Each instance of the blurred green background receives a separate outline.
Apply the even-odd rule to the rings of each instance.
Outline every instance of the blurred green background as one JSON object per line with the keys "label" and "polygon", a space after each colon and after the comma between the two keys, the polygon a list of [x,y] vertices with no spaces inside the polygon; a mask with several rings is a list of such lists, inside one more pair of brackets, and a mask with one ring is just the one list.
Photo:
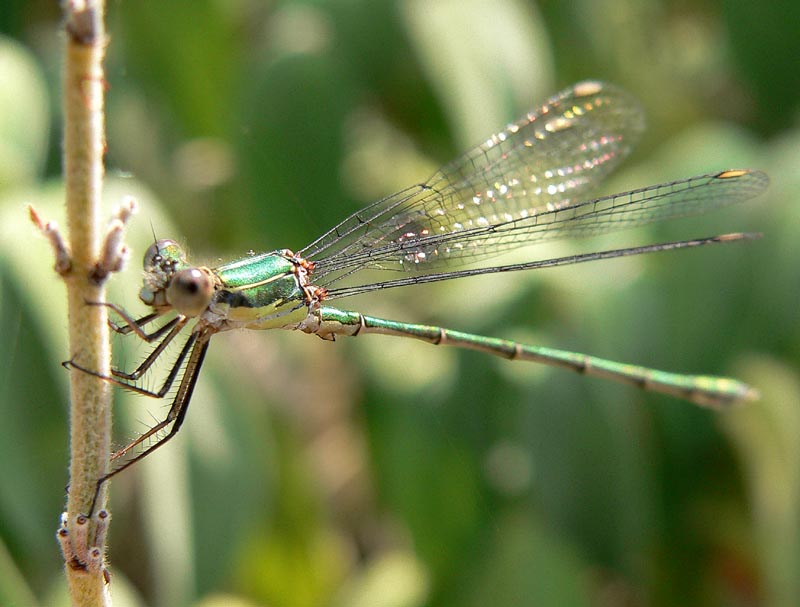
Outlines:
{"label": "blurred green background", "polygon": [[[212,264],[256,249],[299,248],[365,203],[416,181],[564,86],[588,77],[615,82],[638,96],[649,115],[649,131],[631,160],[602,188],[606,193],[718,169],[748,166],[767,170],[773,179],[768,195],[723,212],[587,242],[538,247],[528,257],[745,230],[765,233],[761,241],[509,276],[495,276],[374,294],[341,305],[398,320],[428,322],[677,371],[733,375],[760,388],[761,402],[721,413],[562,371],[377,336],[331,343],[288,332],[216,336],[184,430],[170,445],[112,482],[110,554],[116,606],[302,606],[369,607],[559,605],[796,605],[800,603],[800,268],[800,36],[800,3],[748,1],[317,0],[313,1],[140,0],[109,5],[107,211],[128,194],[142,206],[130,229],[131,263],[110,285],[112,300],[138,313],[139,259],[155,234],[185,242],[194,259]],[[68,447],[65,301],[48,246],[27,221],[26,203],[62,222],[59,79],[62,46],[57,2],[5,0],[0,11],[0,561],[0,606],[64,605],[66,600],[54,532],[64,504]],[[115,411],[116,441],[121,442],[164,412],[164,405],[119,394]],[[121,355],[123,365],[143,356],[142,347]]]}

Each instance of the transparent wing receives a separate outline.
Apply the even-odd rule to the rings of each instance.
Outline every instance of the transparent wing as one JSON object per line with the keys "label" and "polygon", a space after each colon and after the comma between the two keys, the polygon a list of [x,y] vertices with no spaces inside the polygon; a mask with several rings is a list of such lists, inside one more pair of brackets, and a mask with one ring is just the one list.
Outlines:
{"label": "transparent wing", "polygon": [[[455,265],[494,255],[525,242],[525,238],[481,238],[491,226],[512,226],[515,222],[541,216],[549,217],[554,210],[568,207],[586,196],[586,192],[597,184],[627,155],[643,129],[644,120],[641,108],[630,95],[611,85],[590,81],[577,84],[557,94],[544,104],[435,173],[426,183],[414,186],[383,199],[352,215],[298,253],[318,263],[318,272],[360,266],[431,272],[446,265]],[[464,246],[435,246],[444,243],[462,242]]]}
{"label": "transparent wing", "polygon": [[[588,236],[615,231],[665,219],[705,212],[751,198],[763,192],[768,184],[768,175],[759,171],[743,169],[719,172],[652,186],[551,209],[535,215],[458,232],[388,243],[380,247],[368,247],[344,260],[321,264],[319,274],[315,268],[315,285],[327,287],[349,276],[349,287],[330,290],[330,297],[337,297],[382,288],[389,285],[412,284],[431,281],[423,278],[436,275],[438,280],[497,271],[504,268],[482,268],[466,271],[443,271],[441,264],[429,263],[429,259],[449,259],[451,251],[475,251],[473,258],[478,259],[480,249],[499,250],[560,238]],[[359,269],[376,268],[403,270],[415,269],[419,279],[413,278],[371,283],[359,281]],[[526,269],[549,265],[537,262],[512,265],[505,268]],[[666,249],[666,244],[657,245],[658,250]]]}

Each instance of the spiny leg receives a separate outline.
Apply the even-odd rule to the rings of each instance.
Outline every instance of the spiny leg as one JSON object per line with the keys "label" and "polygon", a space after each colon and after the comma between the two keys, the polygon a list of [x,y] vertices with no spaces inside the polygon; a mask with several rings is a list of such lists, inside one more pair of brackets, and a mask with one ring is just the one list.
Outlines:
{"label": "spiny leg", "polygon": [[[109,320],[109,326],[116,332],[123,335],[134,334],[147,343],[153,343],[166,334],[156,348],[152,350],[145,360],[132,372],[128,373],[118,369],[111,369],[112,375],[123,380],[134,381],[140,378],[162,354],[165,349],[180,332],[189,319],[182,315],[178,315],[151,333],[146,333],[142,327],[163,316],[163,312],[153,312],[136,320],[123,309],[115,304],[106,302],[89,302],[89,305],[102,306],[109,308],[122,318],[125,324],[119,325]],[[166,393],[170,386],[166,386],[156,394]]]}
{"label": "spiny leg", "polygon": [[191,347],[191,353],[187,361],[185,370],[175,397],[165,418],[132,441],[126,446],[112,454],[111,459],[112,463],[122,458],[136,447],[156,435],[163,429],[172,424],[168,433],[154,442],[134,457],[116,466],[100,480],[106,480],[144,457],[168,440],[177,433],[185,417],[189,402],[195,386],[209,342],[210,334],[206,333],[201,337],[192,339],[186,343]]}
{"label": "spiny leg", "polygon": [[[178,374],[182,365],[193,345],[198,338],[198,332],[192,332],[182,347],[178,356],[163,384],[158,391],[147,390],[117,377],[124,375],[123,372],[112,370],[112,375],[105,375],[76,363],[73,359],[61,363],[67,368],[74,368],[80,371],[109,382],[120,387],[139,394],[153,398],[163,398],[169,390]],[[156,357],[151,360],[149,356],[143,364],[151,366]],[[135,375],[138,369],[131,374]]]}
{"label": "spiny leg", "polygon": [[138,319],[135,319],[122,308],[113,303],[105,302],[87,302],[88,305],[106,307],[116,313],[125,323],[121,325],[109,320],[109,327],[115,332],[124,335],[134,333],[143,340],[149,343],[156,340],[173,326],[177,322],[179,317],[173,319],[155,331],[149,334],[144,331],[143,327],[164,315],[164,312],[153,312]]}
{"label": "spiny leg", "polygon": [[162,314],[155,312],[136,319],[127,316],[122,309],[112,304],[96,304],[99,305],[104,305],[110,308],[123,318],[125,324],[119,324],[109,319],[108,324],[111,329],[116,333],[123,335],[135,334],[142,339],[149,342],[157,338],[159,334],[163,333],[165,327],[161,327],[155,331],[149,334],[144,331],[143,327],[162,316]]}
{"label": "spiny leg", "polygon": [[[112,469],[98,479],[89,515],[91,516],[101,489],[104,483],[117,474],[145,457],[176,435],[183,423],[209,343],[212,332],[205,332],[201,334],[193,333],[183,348],[177,365],[173,368],[169,382],[171,384],[179,366],[185,356],[187,351],[192,348],[175,397],[165,418],[128,444],[111,455]],[[153,437],[155,441],[129,459],[123,459],[130,451]],[[170,428],[165,435],[158,437],[158,433],[168,427]],[[119,383],[110,377],[103,377],[113,383]]]}
{"label": "spiny leg", "polygon": [[[143,374],[147,372],[152,365],[163,353],[166,348],[182,330],[189,319],[183,316],[179,316],[168,323],[164,326],[171,329],[169,332],[157,345],[135,370],[129,373],[123,371],[119,369],[112,369],[111,372],[114,377],[129,381],[135,381],[142,377]],[[163,397],[162,391],[158,391]]]}
{"label": "spiny leg", "polygon": [[109,319],[108,324],[111,329],[118,334],[127,335],[132,333],[147,343],[152,343],[166,335],[158,345],[134,371],[129,373],[118,369],[110,370],[113,376],[129,381],[134,381],[140,378],[160,356],[168,345],[178,334],[185,325],[188,319],[182,315],[178,315],[151,333],[146,333],[142,327],[163,316],[163,312],[153,312],[136,320],[123,309],[115,304],[104,302],[88,302],[89,305],[102,306],[109,308],[122,318],[125,324],[119,325]]}

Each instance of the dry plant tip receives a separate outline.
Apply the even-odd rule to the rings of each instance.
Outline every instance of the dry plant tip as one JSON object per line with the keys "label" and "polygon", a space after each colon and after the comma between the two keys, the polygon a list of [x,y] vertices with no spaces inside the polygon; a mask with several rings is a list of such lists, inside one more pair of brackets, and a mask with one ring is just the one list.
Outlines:
{"label": "dry plant tip", "polygon": [[131,216],[138,212],[138,204],[133,196],[127,196],[120,204],[116,210],[115,217],[119,219],[123,224],[126,223]]}
{"label": "dry plant tip", "polygon": [[49,240],[54,253],[55,260],[54,269],[59,275],[64,276],[70,271],[72,267],[71,254],[61,234],[56,222],[50,221],[45,221],[32,205],[28,205],[29,216],[32,222],[42,235]]}
{"label": "dry plant tip", "polygon": [[117,208],[110,221],[102,246],[101,257],[91,274],[90,278],[94,284],[100,284],[106,280],[111,273],[121,271],[129,255],[129,250],[123,242],[124,228],[131,216],[137,212],[138,208],[135,198],[127,197]]}

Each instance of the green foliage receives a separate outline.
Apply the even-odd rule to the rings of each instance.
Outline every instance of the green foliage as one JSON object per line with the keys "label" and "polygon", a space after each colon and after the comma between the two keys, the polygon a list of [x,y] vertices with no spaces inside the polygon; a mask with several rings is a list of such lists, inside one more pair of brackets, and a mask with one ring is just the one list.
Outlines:
{"label": "green foliage", "polygon": [[[773,180],[768,196],[722,213],[597,240],[525,252],[536,256],[737,231],[763,231],[761,241],[514,276],[495,276],[376,294],[345,304],[371,314],[540,343],[670,370],[733,375],[761,389],[761,402],[721,414],[570,373],[374,336],[328,343],[294,334],[224,334],[215,338],[183,432],[168,446],[113,481],[110,553],[116,604],[164,606],[261,605],[296,607],[528,605],[796,605],[800,599],[800,453],[800,325],[797,321],[800,191],[796,28],[791,19],[751,13],[762,5],[739,0],[700,3],[465,1],[286,0],[278,3],[138,0],[109,6],[107,205],[133,194],[142,206],[130,232],[131,264],[111,285],[114,301],[138,314],[139,257],[155,235],[186,243],[193,258],[214,263],[254,249],[299,248],[346,215],[381,195],[426,178],[434,168],[568,83],[591,77],[618,83],[641,99],[650,117],[648,134],[633,158],[604,189],[620,190],[717,169],[749,166],[768,170]],[[0,605],[64,604],[54,532],[64,499],[68,436],[64,302],[47,245],[29,224],[24,204],[33,203],[48,218],[60,219],[58,16],[49,2],[11,2],[0,42],[0,334]],[[120,394],[114,416],[118,443],[164,412],[163,405]],[[136,363],[145,348],[122,351],[121,365]]]}

